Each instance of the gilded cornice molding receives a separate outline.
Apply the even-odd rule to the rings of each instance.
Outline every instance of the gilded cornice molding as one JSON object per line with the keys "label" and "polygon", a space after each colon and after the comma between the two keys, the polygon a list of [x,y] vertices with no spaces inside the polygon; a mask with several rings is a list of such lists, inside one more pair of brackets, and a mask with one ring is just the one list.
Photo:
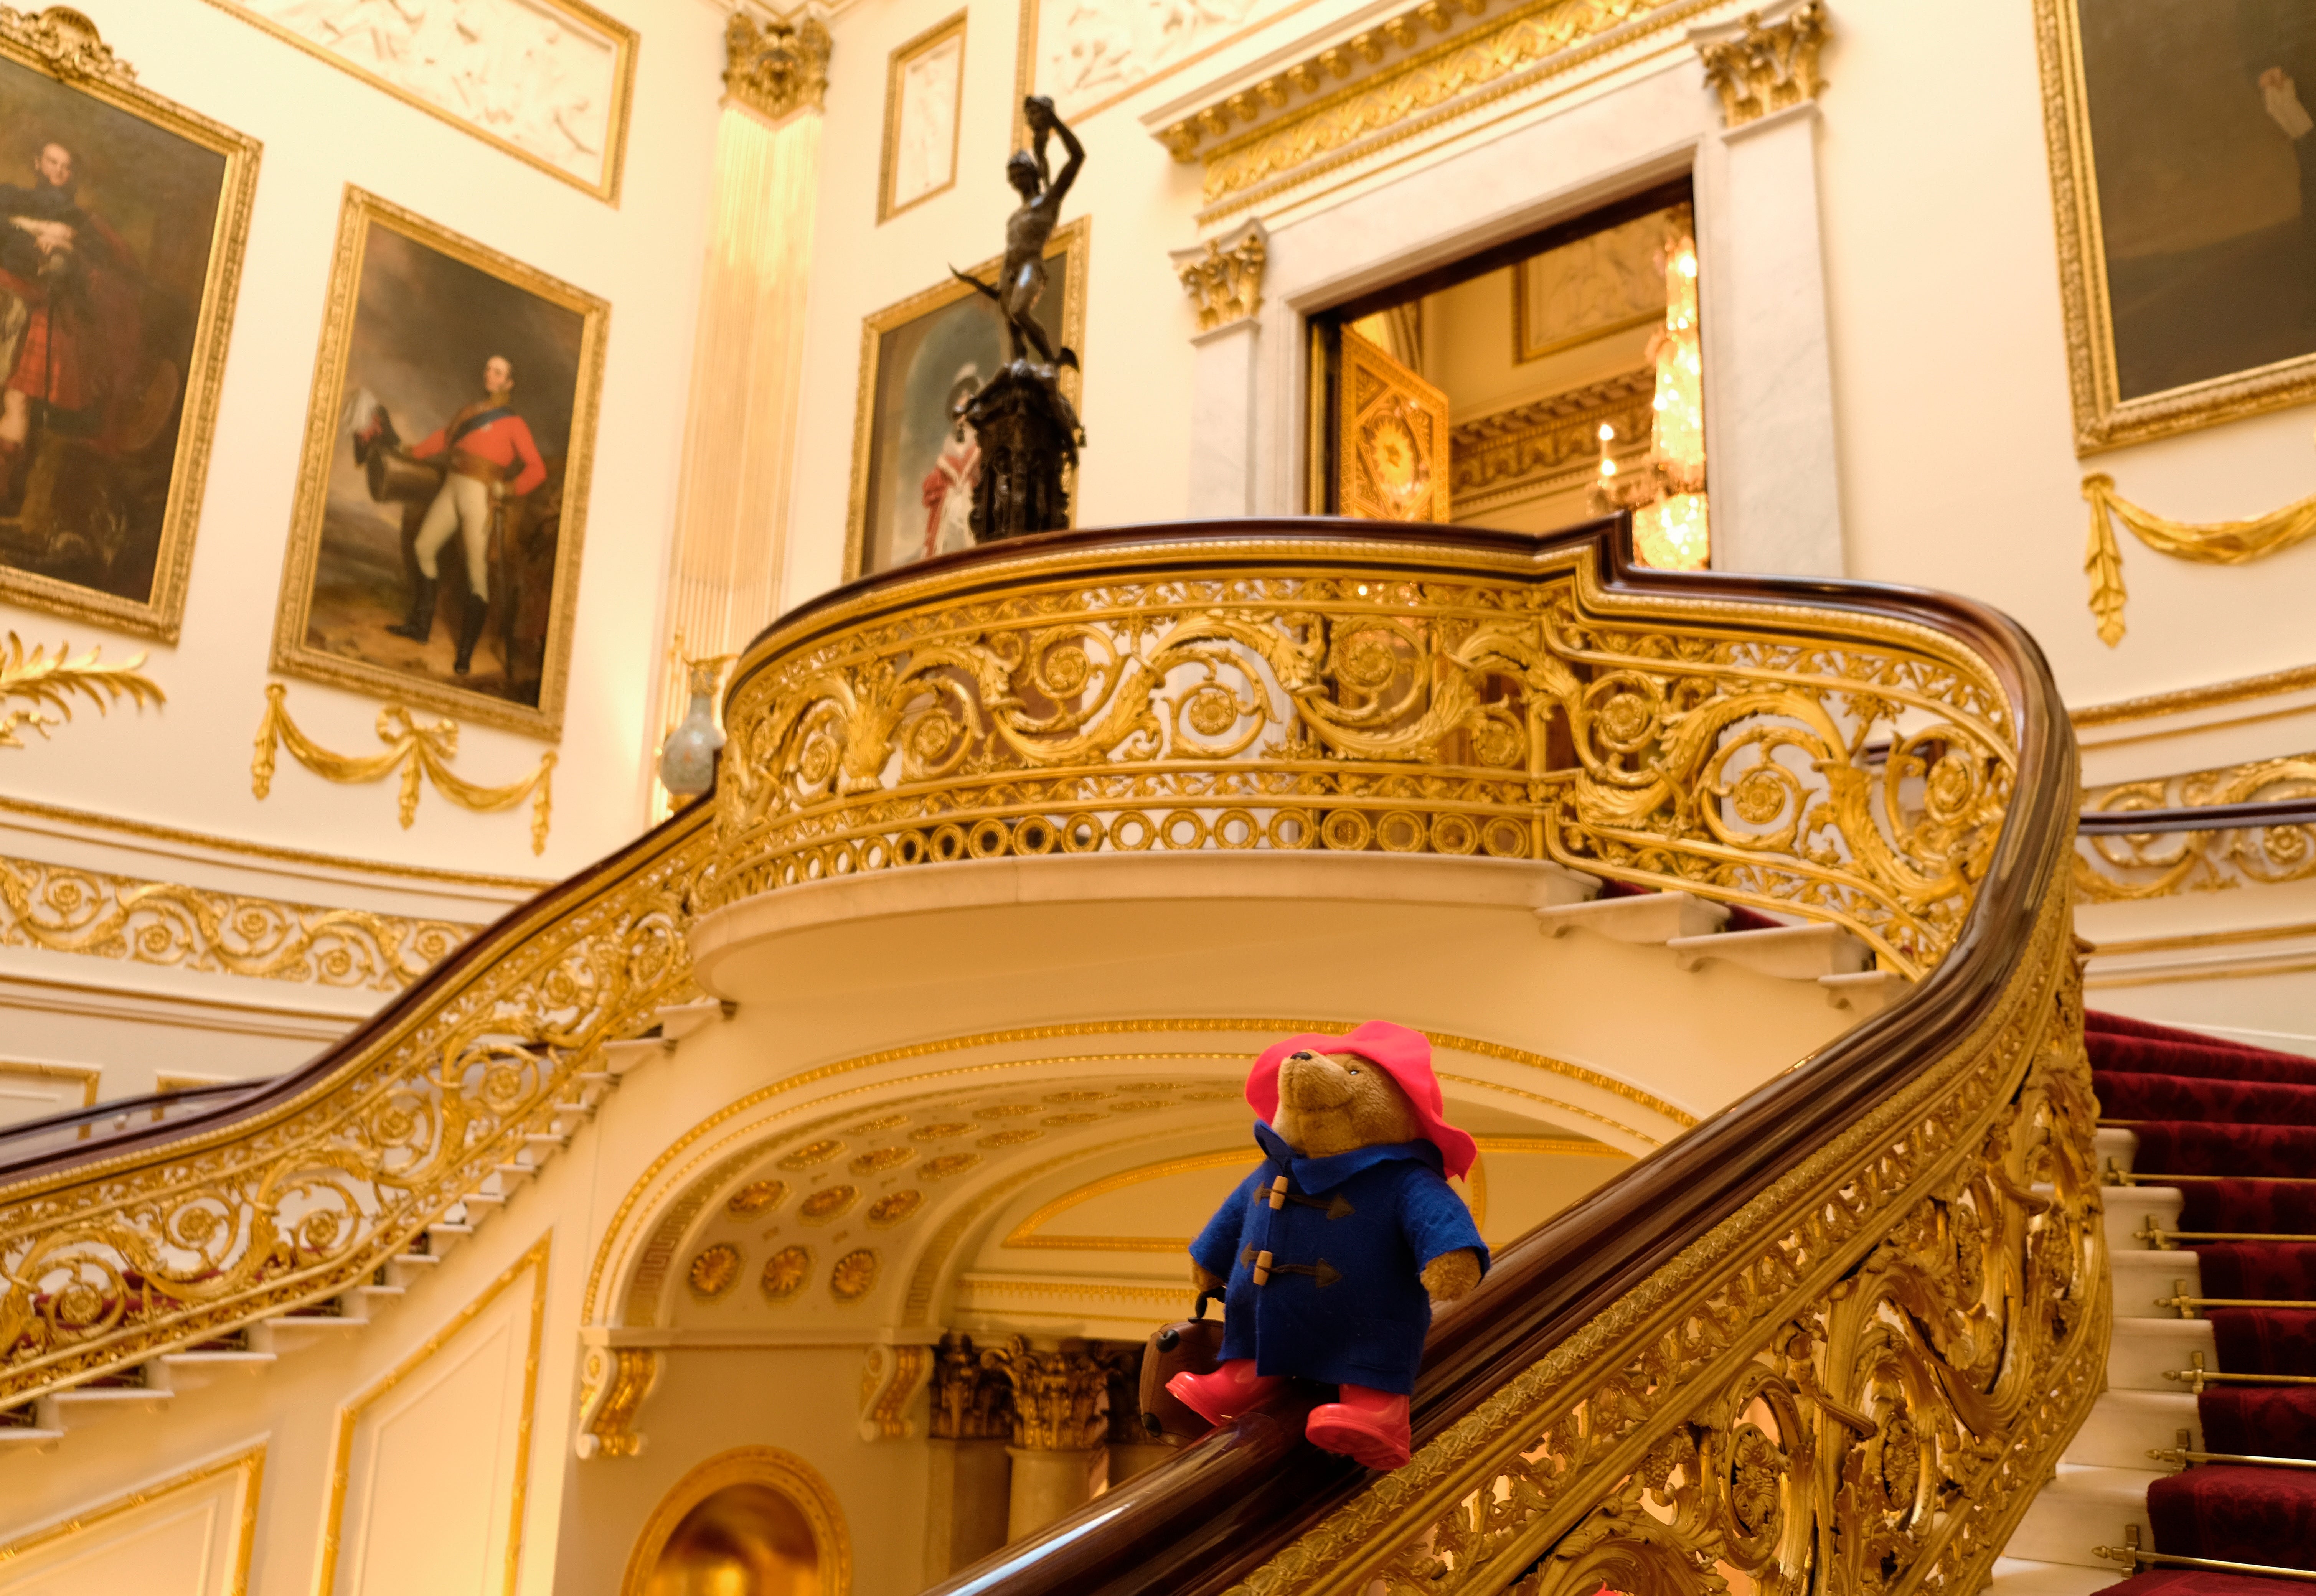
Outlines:
{"label": "gilded cornice molding", "polygon": [[[141,708],[147,702],[165,703],[163,689],[140,672],[147,655],[140,654],[121,664],[101,664],[95,646],[75,657],[68,644],[61,644],[52,656],[43,645],[27,654],[18,635],[11,630],[0,650],[0,747],[22,747],[19,729],[30,728],[46,739],[49,727],[71,719],[71,701],[76,694],[86,696],[102,712],[124,696]],[[14,699],[29,707],[9,709],[7,700]]]}
{"label": "gilded cornice molding", "polygon": [[1724,128],[1734,129],[1778,111],[1815,99],[1826,85],[1817,73],[1818,56],[1830,33],[1823,0],[1805,0],[1765,25],[1760,12],[1749,13],[1735,28],[1699,30],[1692,34],[1708,84],[1720,97]]}
{"label": "gilded cornice molding", "polygon": [[[367,876],[379,876],[462,887],[508,889],[528,896],[554,884],[547,878],[439,869],[277,846],[0,794],[0,828],[6,827],[12,816],[178,846]],[[102,846],[147,851],[144,844],[96,838]]]}
{"label": "gilded cornice molding", "polygon": [[725,33],[728,58],[723,81],[732,100],[771,120],[779,120],[801,109],[824,110],[833,40],[825,26],[807,12],[795,20],[777,18],[761,24],[744,11],[734,12]]}
{"label": "gilded cornice molding", "polygon": [[1202,333],[1241,321],[1252,320],[1260,307],[1260,289],[1267,260],[1267,233],[1259,221],[1251,219],[1232,233],[1188,250],[1170,252],[1175,272],[1193,304]]}
{"label": "gilded cornice molding", "polygon": [[303,904],[211,890],[20,858],[0,857],[0,944],[268,980],[391,992],[402,990],[467,941],[477,926]]}
{"label": "gilded cornice molding", "polygon": [[1388,142],[1592,61],[1606,53],[1684,22],[1720,0],[1521,0],[1491,21],[1486,0],[1430,1],[1157,130],[1156,135],[1180,162],[1204,161],[1205,219],[1234,211]]}
{"label": "gilded cornice molding", "polygon": [[1599,425],[1614,426],[1620,452],[1646,451],[1653,428],[1654,370],[1640,369],[1456,425],[1450,431],[1453,491],[1459,495],[1570,470],[1598,458]]}
{"label": "gilded cornice molding", "polygon": [[[2073,886],[2077,903],[2128,901],[2252,885],[2272,885],[2316,878],[2316,825],[2236,825],[2205,831],[2147,834],[2104,833],[2078,837]],[[2316,797],[2316,753],[2266,759],[2173,776],[2124,782],[2085,793],[2085,812],[2107,813],[2154,808],[2202,808],[2250,802],[2269,802]]]}

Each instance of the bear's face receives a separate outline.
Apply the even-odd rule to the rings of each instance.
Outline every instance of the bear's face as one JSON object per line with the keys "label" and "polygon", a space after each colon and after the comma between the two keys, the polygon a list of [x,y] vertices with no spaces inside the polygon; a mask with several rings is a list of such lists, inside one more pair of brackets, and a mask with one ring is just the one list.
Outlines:
{"label": "bear's face", "polygon": [[1305,1157],[1322,1158],[1370,1146],[1390,1145],[1419,1139],[1421,1125],[1404,1092],[1385,1070],[1356,1054],[1323,1055],[1305,1050],[1295,1053],[1282,1062],[1278,1081],[1279,1104],[1271,1122],[1274,1132]]}

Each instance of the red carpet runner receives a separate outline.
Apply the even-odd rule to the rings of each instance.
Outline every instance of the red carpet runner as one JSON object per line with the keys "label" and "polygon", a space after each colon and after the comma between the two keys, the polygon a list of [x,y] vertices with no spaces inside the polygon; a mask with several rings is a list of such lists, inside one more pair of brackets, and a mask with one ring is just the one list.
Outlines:
{"label": "red carpet runner", "polygon": [[[2202,1308],[2214,1328],[2219,1371],[2237,1375],[2316,1378],[2316,1058],[2269,1052],[2107,1014],[2087,1015],[2087,1042],[2104,1124],[2123,1123],[2140,1137],[2132,1169],[2148,1185],[2178,1184],[2185,1197],[2180,1232],[2228,1237],[2195,1243],[2203,1297],[2250,1304]],[[2201,1462],[2158,1481],[2147,1493],[2155,1551],[2167,1556],[2316,1572],[2316,1470],[2258,1460],[2316,1460],[2316,1384],[2226,1382],[2208,1386],[2198,1397],[2203,1451],[2248,1460]],[[2105,1596],[2303,1596],[2316,1589],[2303,1582],[2193,1567],[2156,1566],[2109,1588]]]}

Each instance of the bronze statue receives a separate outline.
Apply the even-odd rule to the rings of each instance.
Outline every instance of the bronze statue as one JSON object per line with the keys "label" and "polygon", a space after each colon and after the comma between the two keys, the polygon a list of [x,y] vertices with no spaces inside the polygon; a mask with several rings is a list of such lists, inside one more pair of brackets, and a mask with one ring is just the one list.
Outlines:
{"label": "bronze statue", "polygon": [[[1073,407],[1061,388],[1056,367],[1078,368],[1078,355],[1051,338],[1034,313],[1048,282],[1043,255],[1059,221],[1060,206],[1082,168],[1085,153],[1078,138],[1056,116],[1050,98],[1033,96],[1024,101],[1025,118],[1033,136],[1032,147],[1011,155],[1006,175],[1023,201],[1008,219],[1006,249],[996,285],[950,270],[991,300],[1006,323],[1011,355],[1006,364],[965,402],[958,415],[974,433],[980,452],[968,525],[975,541],[980,542],[1065,528],[1070,524],[1067,477],[1084,436]],[[1058,134],[1069,158],[1056,178],[1049,168],[1047,146]]]}
{"label": "bronze statue", "polygon": [[[1048,282],[1042,255],[1059,221],[1060,206],[1082,166],[1085,152],[1073,131],[1058,118],[1050,97],[1037,94],[1024,100],[1024,116],[1033,136],[1032,149],[1014,151],[1007,165],[1007,178],[1024,201],[1008,218],[1005,251],[997,285],[993,287],[951,268],[952,273],[993,300],[1006,319],[1012,361],[1023,361],[1033,348],[1047,366],[1077,367],[1077,356],[1065,346],[1057,349],[1033,315]],[[1052,175],[1047,155],[1049,138],[1058,134],[1068,157],[1058,178]]]}

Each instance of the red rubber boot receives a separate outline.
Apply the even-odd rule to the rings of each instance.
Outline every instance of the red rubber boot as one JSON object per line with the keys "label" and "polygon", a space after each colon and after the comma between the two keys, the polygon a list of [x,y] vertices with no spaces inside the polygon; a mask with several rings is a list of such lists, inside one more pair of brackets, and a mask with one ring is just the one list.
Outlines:
{"label": "red rubber boot", "polygon": [[1306,1438],[1319,1448],[1351,1458],[1369,1468],[1386,1471],[1396,1469],[1410,1461],[1411,1449],[1408,1396],[1345,1383],[1340,1388],[1340,1401],[1314,1407],[1306,1423]]}
{"label": "red rubber boot", "polygon": [[1200,1375],[1186,1371],[1173,1377],[1165,1388],[1194,1412],[1215,1425],[1228,1422],[1272,1401],[1286,1382],[1284,1377],[1261,1377],[1257,1374],[1255,1359],[1244,1358],[1223,1361],[1211,1374]]}

